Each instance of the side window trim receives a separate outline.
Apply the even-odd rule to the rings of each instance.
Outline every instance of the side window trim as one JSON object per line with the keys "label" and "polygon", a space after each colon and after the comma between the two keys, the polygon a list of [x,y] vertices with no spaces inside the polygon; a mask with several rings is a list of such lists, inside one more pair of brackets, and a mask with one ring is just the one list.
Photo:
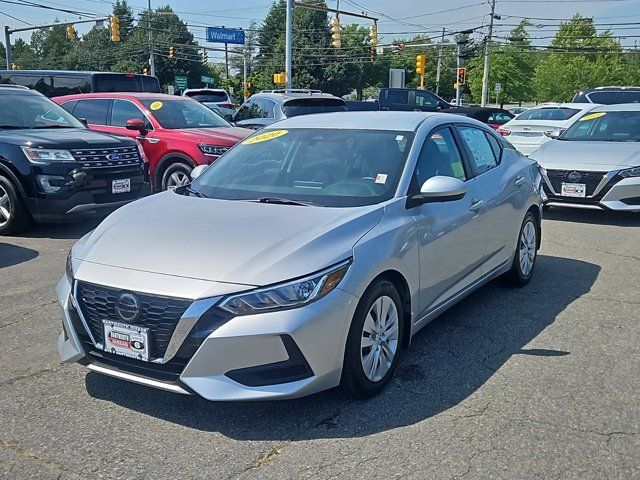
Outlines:
{"label": "side window trim", "polygon": [[[471,128],[482,131],[486,136],[487,132],[483,129],[475,125],[460,123],[455,125],[456,134],[458,137],[465,153],[465,157],[466,157],[469,163],[470,170],[472,171],[473,178],[477,178],[482,176],[496,169],[501,163],[495,158],[495,152],[494,155],[494,159],[497,165],[482,172],[476,172],[473,164],[476,163],[472,161],[473,155],[468,146],[462,137],[459,131],[460,128]],[[489,143],[489,147],[493,153],[491,145],[487,138],[487,143]]]}
{"label": "side window trim", "polygon": [[[503,147],[501,142],[490,133],[486,131],[484,131],[486,137],[487,135],[490,145],[493,145],[490,140],[493,140],[497,146],[498,148],[498,152],[493,151],[495,155],[496,153],[496,160],[497,164],[496,167],[500,165],[502,163]],[[493,146],[492,147],[493,150]]]}

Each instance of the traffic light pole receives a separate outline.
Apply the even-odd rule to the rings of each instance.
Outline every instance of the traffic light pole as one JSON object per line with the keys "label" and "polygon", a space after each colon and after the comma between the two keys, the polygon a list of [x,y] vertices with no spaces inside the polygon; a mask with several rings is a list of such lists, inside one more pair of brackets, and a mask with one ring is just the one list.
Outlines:
{"label": "traffic light pole", "polygon": [[445,28],[443,28],[442,31],[442,35],[438,51],[438,55],[436,73],[436,84],[435,93],[439,95],[440,78],[441,74],[442,54],[442,45],[444,42],[445,32]]}
{"label": "traffic light pole", "polygon": [[[460,43],[456,41],[456,72],[458,72],[461,65],[460,54]],[[461,89],[459,88],[461,87],[456,78],[456,106],[460,106]]]}
{"label": "traffic light pole", "polygon": [[486,107],[488,99],[489,68],[490,66],[490,47],[492,39],[492,35],[494,19],[495,15],[495,8],[496,0],[491,0],[491,8],[490,19],[487,38],[485,48],[484,65],[482,81],[482,87],[481,106]]}
{"label": "traffic light pole", "polygon": [[12,57],[12,49],[10,41],[10,37],[12,33],[35,30],[63,25],[72,25],[86,23],[97,23],[110,20],[110,16],[104,17],[94,18],[90,20],[81,20],[70,22],[60,22],[43,25],[12,29],[7,26],[4,27],[5,33],[6,61],[7,59],[7,69],[11,69]]}

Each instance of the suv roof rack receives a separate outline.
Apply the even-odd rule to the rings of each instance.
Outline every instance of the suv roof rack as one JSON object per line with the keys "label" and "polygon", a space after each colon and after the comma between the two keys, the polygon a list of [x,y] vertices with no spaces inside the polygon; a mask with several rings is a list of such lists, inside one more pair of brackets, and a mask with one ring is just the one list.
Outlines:
{"label": "suv roof rack", "polygon": [[259,93],[306,93],[310,94],[319,93],[324,93],[320,90],[304,89],[276,89],[274,90],[263,90]]}
{"label": "suv roof rack", "polygon": [[14,88],[25,89],[29,90],[29,87],[22,85],[12,84],[8,84],[0,83],[0,87],[9,88]]}

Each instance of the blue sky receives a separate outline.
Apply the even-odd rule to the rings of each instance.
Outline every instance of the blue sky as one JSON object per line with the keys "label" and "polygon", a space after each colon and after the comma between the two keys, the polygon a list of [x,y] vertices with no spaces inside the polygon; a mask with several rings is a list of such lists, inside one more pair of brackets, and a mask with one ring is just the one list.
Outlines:
{"label": "blue sky", "polygon": [[[610,27],[616,35],[628,37],[620,40],[624,46],[632,46],[640,41],[640,0],[497,0],[496,12],[503,18],[495,23],[497,36],[505,35],[521,17],[531,18],[538,27],[530,30],[535,45],[547,44],[561,18],[567,18],[577,12],[585,16],[594,16],[600,30]],[[451,31],[478,26],[486,23],[490,6],[488,0],[450,0],[446,2],[418,0],[340,0],[341,9],[356,12],[366,11],[369,15],[380,17],[378,30],[382,41],[390,42],[394,38],[425,32],[436,37],[443,27]],[[253,18],[261,23],[272,2],[267,0],[213,0],[205,2],[200,0],[162,1],[152,0],[152,8],[169,4],[186,22],[195,25],[189,28],[198,37],[204,37],[204,26],[247,27]],[[69,21],[81,18],[68,14],[0,1],[0,27],[7,25],[14,28],[28,25],[9,16],[32,24],[52,23],[55,19]],[[60,0],[32,0],[44,5],[81,11],[91,14],[108,14],[111,10],[111,2],[107,0],[74,0],[72,6]],[[146,0],[131,0],[130,4],[136,13],[146,7]],[[336,0],[327,0],[328,7],[336,7]],[[81,33],[90,27],[77,27]],[[217,61],[216,56],[210,55],[210,60]],[[355,23],[367,23],[356,19]],[[343,16],[342,23],[348,22]],[[28,33],[22,37],[28,39]]]}

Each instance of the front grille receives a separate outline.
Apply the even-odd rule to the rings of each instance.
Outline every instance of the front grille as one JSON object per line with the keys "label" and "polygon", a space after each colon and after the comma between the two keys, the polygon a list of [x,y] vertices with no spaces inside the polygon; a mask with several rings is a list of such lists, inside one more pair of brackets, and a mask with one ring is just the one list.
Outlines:
{"label": "front grille", "polygon": [[[163,358],[172,335],[180,319],[191,303],[189,300],[162,297],[136,293],[140,302],[141,312],[137,319],[127,323],[138,326],[149,328],[150,358]],[[103,320],[122,321],[116,312],[115,305],[118,298],[124,291],[83,282],[77,282],[77,302],[83,316],[96,342],[103,343]]]}
{"label": "front grille", "polygon": [[589,197],[593,196],[595,190],[606,174],[606,172],[589,172],[579,171],[581,178],[579,181],[571,181],[568,176],[576,170],[547,170],[547,176],[556,194],[560,195],[562,188],[562,183],[581,183],[586,185],[586,196]]}
{"label": "front grille", "polygon": [[70,151],[75,159],[86,169],[107,169],[123,167],[136,166],[141,163],[141,157],[137,146],[127,146],[125,147],[87,149],[77,149]]}

